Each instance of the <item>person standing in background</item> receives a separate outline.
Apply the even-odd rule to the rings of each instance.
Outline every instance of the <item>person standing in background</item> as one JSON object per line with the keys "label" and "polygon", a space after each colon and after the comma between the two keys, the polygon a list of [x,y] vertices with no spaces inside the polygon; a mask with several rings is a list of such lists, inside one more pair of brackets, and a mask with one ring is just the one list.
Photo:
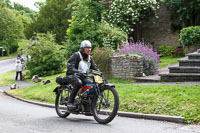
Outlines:
{"label": "person standing in background", "polygon": [[20,80],[22,80],[22,73],[23,67],[20,61],[21,60],[17,60],[16,67],[16,76],[15,80],[19,79],[18,78],[18,73],[20,76]]}

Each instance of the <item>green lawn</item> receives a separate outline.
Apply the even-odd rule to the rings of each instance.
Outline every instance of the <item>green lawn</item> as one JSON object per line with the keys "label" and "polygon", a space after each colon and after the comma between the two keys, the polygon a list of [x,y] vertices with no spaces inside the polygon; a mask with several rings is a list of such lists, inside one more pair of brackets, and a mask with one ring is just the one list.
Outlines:
{"label": "green lawn", "polygon": [[2,57],[1,55],[0,60],[12,59],[11,58],[17,57],[17,52],[12,54],[11,54],[8,56],[4,56]]}
{"label": "green lawn", "polygon": [[160,63],[160,68],[166,67],[167,65],[177,63],[179,59],[182,59],[184,57],[177,57],[173,58],[170,56],[165,56],[167,57],[162,57],[161,56],[160,61],[159,65]]}
{"label": "green lawn", "polygon": [[13,84],[17,81],[14,80],[14,77],[15,71],[11,71],[3,74],[0,74],[0,86],[3,86]]}

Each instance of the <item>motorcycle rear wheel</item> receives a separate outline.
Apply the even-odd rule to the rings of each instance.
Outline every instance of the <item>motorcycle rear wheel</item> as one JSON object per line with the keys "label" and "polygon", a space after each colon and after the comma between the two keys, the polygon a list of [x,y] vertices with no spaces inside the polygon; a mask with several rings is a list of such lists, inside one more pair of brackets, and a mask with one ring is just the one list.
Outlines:
{"label": "motorcycle rear wheel", "polygon": [[101,95],[102,98],[99,98],[96,94],[94,97],[92,104],[92,110],[93,116],[96,121],[101,124],[106,124],[112,121],[115,117],[117,113],[119,106],[119,97],[117,92],[115,88],[113,87],[108,86],[104,86],[104,87],[100,89]]}
{"label": "motorcycle rear wheel", "polygon": [[66,118],[70,113],[68,111],[67,107],[64,102],[65,102],[66,96],[67,98],[65,91],[63,90],[62,92],[58,93],[57,92],[55,103],[55,107],[57,115],[62,118]]}

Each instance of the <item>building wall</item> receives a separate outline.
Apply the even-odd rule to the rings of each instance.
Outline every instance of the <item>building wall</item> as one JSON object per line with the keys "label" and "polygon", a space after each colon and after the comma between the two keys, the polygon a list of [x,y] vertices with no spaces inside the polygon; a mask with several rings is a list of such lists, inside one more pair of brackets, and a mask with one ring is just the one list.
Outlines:
{"label": "building wall", "polygon": [[159,17],[157,18],[153,18],[147,22],[144,22],[141,27],[140,32],[140,37],[143,38],[145,38],[143,39],[151,42],[151,43],[156,49],[160,47],[159,46],[164,44],[170,46],[176,46],[180,45],[179,41],[179,33],[177,32],[173,32],[171,29],[170,11],[168,10],[166,6],[162,5],[158,11],[157,12],[157,13]]}

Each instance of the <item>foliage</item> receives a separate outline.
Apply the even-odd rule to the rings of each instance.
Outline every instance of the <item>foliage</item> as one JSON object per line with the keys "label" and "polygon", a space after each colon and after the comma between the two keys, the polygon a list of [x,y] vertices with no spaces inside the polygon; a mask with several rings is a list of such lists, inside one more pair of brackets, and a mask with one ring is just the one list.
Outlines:
{"label": "foliage", "polygon": [[199,25],[200,23],[199,19],[200,7],[200,0],[166,0],[166,2],[172,12],[172,20],[173,18],[172,28],[175,30],[179,30],[183,27],[193,26],[195,25]]}
{"label": "foliage", "polygon": [[12,10],[15,11],[17,16],[21,19],[24,25],[25,28],[27,24],[28,24],[33,20],[34,20],[37,14],[36,12],[31,9],[27,7],[24,7],[24,6],[20,4],[15,2],[12,4],[10,0],[2,0],[1,5],[2,3],[2,6],[10,9],[14,9]]}
{"label": "foliage", "polygon": [[80,46],[80,43],[84,40],[90,40],[92,44],[93,48],[97,47],[107,47],[111,49],[115,49],[118,47],[119,43],[122,43],[126,41],[127,39],[127,35],[123,32],[116,28],[111,28],[108,24],[104,23],[100,23],[95,25],[96,26],[91,25],[91,23],[83,23],[79,24],[77,21],[73,21],[70,25],[70,27],[67,31],[67,43],[66,41],[67,56],[69,56],[73,53],[79,50]]}
{"label": "foliage", "polygon": [[176,50],[176,46],[172,46],[162,45],[160,46],[158,51],[160,55],[165,56],[171,56],[172,55],[172,51],[175,51]]}
{"label": "foliage", "polygon": [[17,52],[22,54],[26,54],[27,50],[30,46],[31,41],[30,40],[22,39],[24,40],[20,40],[18,43],[19,47],[18,46]]}
{"label": "foliage", "polygon": [[11,1],[9,0],[0,0],[0,8],[7,7],[8,8],[12,8]]}
{"label": "foliage", "polygon": [[27,7],[25,7],[22,5],[18,3],[14,2],[12,6],[12,9],[14,9],[18,11],[20,13],[18,14],[28,18],[32,21],[33,20],[35,20],[37,13],[31,9]]}
{"label": "foliage", "polygon": [[8,54],[12,53],[16,51],[18,46],[17,45],[17,40],[24,38],[23,30],[24,30],[23,24],[20,18],[16,16],[16,11],[13,10],[8,8],[0,8],[0,41],[0,45],[6,48],[7,54]]}
{"label": "foliage", "polygon": [[6,49],[6,53],[4,53],[4,55],[8,55],[8,54],[16,52],[16,51],[18,47],[18,41],[23,38],[24,38],[24,27],[31,22],[34,17],[36,13],[32,10],[17,3],[12,4],[10,1],[11,0],[1,0],[0,3],[0,25],[0,46],[2,46]]}
{"label": "foliage", "polygon": [[72,1],[73,0],[58,0],[54,1],[50,0],[52,1],[47,1],[46,4],[42,5],[40,8],[40,10],[37,19],[34,21],[26,28],[25,33],[25,34],[28,40],[29,39],[33,36],[35,32],[38,33],[44,33],[51,32],[54,34],[56,34],[56,42],[60,44],[64,41],[65,38],[63,37],[66,35],[66,31],[68,27],[69,24],[68,19],[72,18],[71,17],[71,8],[67,8],[68,6]]}
{"label": "foliage", "polygon": [[160,2],[161,0],[113,0],[111,3],[110,8],[106,14],[104,16],[106,17],[104,17],[111,25],[119,27],[121,27],[119,28],[129,34],[133,32],[134,30],[134,25],[135,25],[142,22],[142,20],[148,20],[148,18],[155,15],[155,11],[159,8]]}
{"label": "foliage", "polygon": [[118,56],[126,54],[136,54],[142,56],[143,60],[143,72],[147,75],[152,75],[157,73],[159,68],[160,57],[158,56],[157,52],[154,52],[151,44],[146,44],[143,42],[138,42],[134,43],[130,42],[131,43],[126,43],[120,50],[119,52],[114,55]]}
{"label": "foliage", "polygon": [[61,49],[61,46],[60,46],[55,43],[55,36],[49,33],[46,34],[42,33],[37,33],[39,34],[34,38],[38,40],[33,44],[31,45],[33,46],[29,48],[28,53],[28,55],[32,58],[27,60],[27,68],[30,72],[30,76],[35,75],[43,76],[48,75],[56,74],[62,72],[65,66],[65,60],[63,52]]}
{"label": "foliage", "polygon": [[180,33],[180,38],[179,40],[181,44],[183,47],[191,45],[200,45],[200,26],[190,26],[192,27],[183,28]]}
{"label": "foliage", "polygon": [[90,21],[91,23],[91,21],[96,22],[100,22],[101,18],[99,17],[101,17],[101,13],[106,9],[105,4],[103,0],[75,0],[71,5],[71,6],[73,10],[73,16],[77,18],[75,19],[78,20],[82,22]]}
{"label": "foliage", "polygon": [[105,47],[100,48],[96,47],[93,51],[92,54],[93,59],[94,57],[95,62],[100,70],[100,71],[105,72],[109,70],[108,67],[109,69],[110,56],[114,55],[113,54],[113,51]]}
{"label": "foliage", "polygon": [[102,12],[104,8],[104,4],[100,1],[79,0],[76,0],[72,5],[74,10],[72,19],[70,21],[71,23],[67,31],[67,38],[66,45],[67,53],[66,51],[67,56],[69,56],[80,48],[80,45],[81,41],[86,40],[90,40],[92,43],[94,49],[96,46],[101,47],[105,46],[110,48],[111,49],[115,49],[117,48],[119,43],[121,43],[127,39],[127,35],[123,32],[116,28],[112,28],[106,23],[100,23],[99,20],[99,12]]}

